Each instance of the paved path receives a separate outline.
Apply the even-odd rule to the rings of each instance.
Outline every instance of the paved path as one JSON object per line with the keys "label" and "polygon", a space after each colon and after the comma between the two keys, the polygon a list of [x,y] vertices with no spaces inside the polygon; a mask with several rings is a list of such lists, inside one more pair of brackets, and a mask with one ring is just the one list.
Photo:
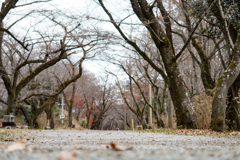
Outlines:
{"label": "paved path", "polygon": [[[184,159],[188,160],[195,159],[213,160],[230,159],[240,159],[240,138],[227,138],[196,136],[188,136],[166,135],[159,133],[148,133],[128,131],[90,131],[86,130],[82,131],[72,130],[52,130],[48,131],[44,130],[40,131],[32,131],[30,130],[23,134],[35,139],[27,142],[26,149],[19,151],[10,152],[3,150],[0,151],[0,159],[3,160],[7,159],[16,160],[24,159],[25,160],[43,160],[66,159],[68,155],[74,159],[92,159],[96,160],[115,159],[165,159],[163,160],[172,159]],[[124,151],[115,151],[106,147],[110,148],[110,142],[118,145],[120,149],[124,149]]]}

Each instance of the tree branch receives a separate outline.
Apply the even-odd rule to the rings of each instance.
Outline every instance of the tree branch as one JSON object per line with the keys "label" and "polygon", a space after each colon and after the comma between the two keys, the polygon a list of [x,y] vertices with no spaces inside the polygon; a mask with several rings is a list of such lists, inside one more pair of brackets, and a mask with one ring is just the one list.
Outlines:
{"label": "tree branch", "polygon": [[157,67],[147,55],[147,54],[140,49],[137,44],[126,37],[126,36],[121,29],[116,23],[113,18],[111,14],[106,8],[103,3],[102,0],[98,0],[101,6],[108,16],[110,18],[111,22],[118,31],[125,41],[133,47],[143,58],[145,60],[158,72],[160,73],[163,78],[166,82],[168,81],[168,77],[166,75],[161,69],[162,68]]}
{"label": "tree branch", "polygon": [[175,55],[174,61],[178,61],[177,60],[182,54],[184,50],[185,50],[189,43],[192,38],[192,37],[199,25],[202,20],[206,15],[206,13],[207,15],[213,6],[213,4],[217,1],[215,0],[214,1],[209,7],[202,15],[196,24],[194,28],[189,36],[188,40],[186,42],[182,48],[176,56]]}

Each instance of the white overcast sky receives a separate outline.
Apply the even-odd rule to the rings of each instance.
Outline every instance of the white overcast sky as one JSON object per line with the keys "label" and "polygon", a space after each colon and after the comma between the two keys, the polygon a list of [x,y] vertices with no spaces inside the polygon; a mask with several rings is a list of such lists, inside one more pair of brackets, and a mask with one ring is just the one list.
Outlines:
{"label": "white overcast sky", "polygon": [[[40,3],[29,7],[32,9],[33,7],[37,7],[45,9],[51,8],[55,8],[55,7],[64,11],[70,13],[78,15],[88,15],[92,17],[96,17],[100,19],[103,19],[108,20],[107,16],[100,6],[99,6],[92,0],[52,0],[52,2],[47,4],[43,3]],[[132,12],[130,8],[129,7],[129,1],[121,0],[104,0],[106,7],[110,10],[114,17],[116,21],[119,21],[127,16]],[[105,64],[98,61],[85,61],[84,64],[85,68],[96,74],[98,74],[102,72],[99,68],[98,66],[100,65],[104,66]],[[110,31],[112,31],[116,32],[116,30],[111,23],[102,22],[97,26]],[[29,25],[26,20],[17,24],[21,27],[26,27],[27,29],[27,25],[31,26],[30,22]],[[20,1],[16,4],[19,5],[23,3],[31,2],[34,0],[18,0]],[[130,18],[125,21],[131,22],[138,22],[137,21],[136,17],[130,17]],[[9,17],[8,21],[11,21],[13,17]],[[0,2],[6,1],[4,0],[0,0]],[[112,65],[110,68],[114,68]]]}

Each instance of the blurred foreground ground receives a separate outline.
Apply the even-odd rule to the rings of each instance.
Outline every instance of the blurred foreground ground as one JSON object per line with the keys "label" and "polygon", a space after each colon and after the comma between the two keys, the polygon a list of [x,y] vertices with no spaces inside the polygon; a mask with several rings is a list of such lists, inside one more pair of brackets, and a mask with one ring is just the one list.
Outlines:
{"label": "blurred foreground ground", "polygon": [[[132,131],[102,131],[80,130],[19,130],[13,135],[22,139],[28,139],[24,147],[25,148],[12,149],[8,146],[15,143],[15,146],[11,147],[18,147],[15,142],[1,142],[0,151],[0,160],[18,160],[22,159],[27,160],[44,160],[67,159],[91,159],[95,160],[116,159],[165,159],[163,160],[172,159],[184,159],[188,160],[195,159],[193,160],[202,159],[214,159],[218,160],[225,159],[240,159],[240,138],[228,138],[213,136],[211,137],[205,136],[165,135],[161,133],[151,133]],[[111,147],[110,143],[117,146]]]}

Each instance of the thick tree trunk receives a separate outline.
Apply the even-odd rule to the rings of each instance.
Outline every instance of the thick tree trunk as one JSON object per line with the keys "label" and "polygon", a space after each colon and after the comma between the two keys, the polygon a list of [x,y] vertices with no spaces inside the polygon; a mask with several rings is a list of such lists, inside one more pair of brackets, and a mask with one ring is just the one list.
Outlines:
{"label": "thick tree trunk", "polygon": [[69,107],[68,114],[69,118],[68,116],[69,120],[69,125],[67,126],[72,127],[73,123],[72,125],[72,107]]}
{"label": "thick tree trunk", "polygon": [[14,95],[10,94],[8,94],[8,98],[7,101],[8,105],[7,112],[8,116],[10,113],[14,113],[12,114],[15,115],[16,105],[16,97],[15,99]]}
{"label": "thick tree trunk", "polygon": [[[158,107],[155,107],[154,106],[153,113],[156,117],[157,125],[158,128],[162,128],[160,127],[164,128],[165,126],[161,117],[160,113],[162,113],[166,114],[165,113],[161,111],[161,112],[158,111],[163,109],[160,109],[163,107],[161,106],[162,107],[158,110],[159,109],[155,109]],[[144,117],[145,122],[146,120],[146,118]],[[156,104],[154,105],[156,106]]]}
{"label": "thick tree trunk", "polygon": [[35,98],[31,98],[31,110],[33,117],[33,127],[35,128],[39,128],[39,125],[37,121],[37,118],[39,114],[38,113],[38,103],[36,99]]}
{"label": "thick tree trunk", "polygon": [[50,128],[53,129],[54,129],[55,125],[54,120],[54,111],[53,106],[50,111],[51,114],[50,115],[51,119],[50,117]]}
{"label": "thick tree trunk", "polygon": [[239,97],[238,93],[240,86],[240,76],[238,76],[238,77],[234,82],[230,88],[228,92],[228,100],[226,112],[226,125],[227,125],[229,130],[233,129],[234,130],[240,130],[240,121],[239,114],[240,112],[238,103],[239,99],[238,97]]}
{"label": "thick tree trunk", "polygon": [[235,101],[237,100],[232,100],[227,107],[226,112],[226,125],[228,126],[228,130],[240,130],[240,126],[239,111],[239,107],[237,102]]}
{"label": "thick tree trunk", "polygon": [[46,119],[47,123],[46,122],[46,127],[50,127],[51,129],[51,119],[52,115],[50,107],[49,109],[48,107],[45,111],[46,115]]}
{"label": "thick tree trunk", "polygon": [[[137,2],[140,4],[142,12],[146,14],[144,19],[140,14],[139,11],[134,3],[136,3],[136,1],[131,0],[132,2],[133,8],[135,12],[139,17],[140,20],[144,23],[146,23],[146,19],[150,20],[151,23],[147,24],[146,26],[149,31],[152,38],[161,55],[167,75],[168,79],[169,90],[171,95],[172,100],[174,104],[175,109],[177,118],[177,125],[180,126],[180,125],[184,127],[185,128],[197,128],[196,122],[195,118],[193,114],[193,110],[192,106],[189,105],[189,102],[187,93],[183,80],[179,71],[178,64],[175,58],[174,51],[172,45],[172,39],[170,30],[172,30],[171,29],[170,20],[167,24],[168,18],[164,17],[166,22],[166,27],[170,27],[166,29],[167,34],[164,33],[161,26],[156,20],[155,16],[152,11],[149,10],[149,6],[146,1],[140,2],[141,1]],[[159,7],[163,16],[166,16],[165,13],[165,9],[161,1],[157,1]]]}
{"label": "thick tree trunk", "polygon": [[87,120],[87,122],[86,127],[89,128],[90,128],[90,121],[91,111],[88,111]]}
{"label": "thick tree trunk", "polygon": [[47,108],[45,111],[46,115],[47,115],[46,120],[47,118],[47,125],[46,123],[47,126],[45,127],[51,127],[49,128],[53,129],[55,125],[54,120],[54,107],[49,107],[51,108]]}
{"label": "thick tree trunk", "polygon": [[170,94],[168,94],[168,128],[173,128],[173,106]]}
{"label": "thick tree trunk", "polygon": [[[236,89],[234,84],[240,83],[239,82],[239,80],[236,80],[230,90],[227,91],[229,91],[227,96],[230,98],[227,108],[226,114],[226,121],[231,123],[227,125],[230,127],[233,126],[237,127],[236,129],[240,130],[240,126],[238,124],[240,120],[238,115],[239,113],[239,108],[234,99],[235,98],[231,98],[233,96],[232,89],[235,90],[236,95],[238,91],[237,89]],[[230,45],[229,40],[231,39],[233,43],[236,43],[237,35],[237,31],[231,23],[227,22],[228,23],[226,27],[225,23],[226,23],[221,14],[222,11],[220,9],[216,2],[215,4],[211,9],[214,15],[218,20],[221,25],[219,25],[222,32],[229,47]],[[207,0],[208,4],[210,5],[213,1],[214,0]],[[227,31],[229,31],[230,38],[228,35]],[[237,76],[240,77],[240,75]],[[238,79],[240,79],[239,77]]]}
{"label": "thick tree trunk", "polygon": [[187,92],[183,84],[184,83],[182,77],[181,79],[180,75],[176,62],[169,65],[165,65],[169,78],[170,76],[169,83],[169,89],[170,93],[174,106],[176,112],[177,122],[177,126],[181,126],[184,128],[197,128],[196,122],[195,118],[193,114],[193,110],[192,106],[189,105],[189,101]]}
{"label": "thick tree trunk", "polygon": [[232,58],[231,62],[228,67],[224,72],[223,74],[218,80],[215,93],[214,94],[214,98],[212,104],[212,109],[211,124],[211,128],[216,131],[225,131],[225,126],[226,106],[226,99],[228,91],[230,87],[236,79],[238,76],[240,72],[240,33],[238,33],[238,37],[234,47],[234,52],[233,50]]}
{"label": "thick tree trunk", "polygon": [[[48,117],[51,119],[50,123],[50,127],[51,127],[51,123],[53,123],[52,126],[54,126],[54,122],[51,122],[52,121],[51,116],[52,116],[53,119],[54,117],[54,115],[51,115],[51,112],[50,110],[53,110],[53,106],[54,107],[57,96],[53,97],[49,97],[49,99],[45,102],[44,103],[40,108],[37,107],[37,103],[35,99],[34,101],[32,98],[31,103],[31,111],[33,115],[33,122],[34,128],[39,128],[38,122],[37,121],[38,117],[41,113],[45,111],[47,112]],[[46,111],[46,110],[48,110],[50,111]]]}
{"label": "thick tree trunk", "polygon": [[36,129],[40,128],[39,127],[37,120],[38,116],[36,113],[33,113],[33,127]]}
{"label": "thick tree trunk", "polygon": [[27,124],[29,128],[33,128],[33,122],[29,114],[28,115],[27,107],[26,107],[22,105],[17,105],[16,109],[17,109],[21,110],[27,121]]}
{"label": "thick tree trunk", "polygon": [[103,113],[99,113],[99,114],[94,116],[94,120],[91,126],[91,129],[98,130],[100,130],[101,126],[100,127],[104,114]]}
{"label": "thick tree trunk", "polygon": [[156,113],[155,116],[156,114],[157,126],[158,128],[162,128],[160,127],[164,128],[165,126],[161,117],[159,113],[157,111]]}
{"label": "thick tree trunk", "polygon": [[147,129],[147,125],[145,117],[143,117],[142,123],[143,129]]}

